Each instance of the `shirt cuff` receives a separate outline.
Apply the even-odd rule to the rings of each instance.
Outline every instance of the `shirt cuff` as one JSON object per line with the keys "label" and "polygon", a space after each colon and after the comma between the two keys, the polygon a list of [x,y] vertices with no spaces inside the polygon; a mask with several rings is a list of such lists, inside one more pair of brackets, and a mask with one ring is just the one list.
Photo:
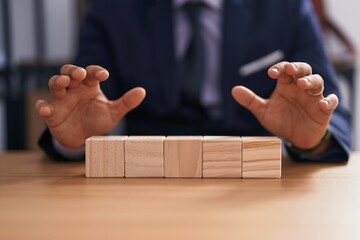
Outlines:
{"label": "shirt cuff", "polygon": [[60,142],[53,138],[52,137],[52,141],[54,149],[60,153],[60,154],[69,159],[75,160],[79,159],[83,157],[85,153],[85,146],[78,148],[74,149],[63,146]]}
{"label": "shirt cuff", "polygon": [[326,152],[324,154],[318,155],[301,154],[297,152],[292,151],[292,149],[289,149],[287,145],[285,145],[288,154],[293,160],[301,162],[318,162],[339,163],[348,161],[349,155],[337,141],[333,138],[332,139],[333,143],[331,149],[330,149]]}

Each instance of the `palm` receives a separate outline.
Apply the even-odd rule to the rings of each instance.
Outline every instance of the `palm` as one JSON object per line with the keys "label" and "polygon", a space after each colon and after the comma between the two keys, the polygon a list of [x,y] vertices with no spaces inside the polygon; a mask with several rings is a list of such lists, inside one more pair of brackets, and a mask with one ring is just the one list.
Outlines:
{"label": "palm", "polygon": [[308,141],[308,136],[311,136],[315,133],[325,131],[330,118],[321,112],[317,104],[318,100],[308,97],[306,92],[298,91],[298,90],[294,83],[294,86],[279,86],[268,100],[263,109],[257,117],[259,121],[265,128],[279,136],[283,137],[286,139],[292,139],[292,142],[301,142]]}
{"label": "palm", "polygon": [[51,132],[60,142],[68,143],[72,142],[72,146],[78,146],[83,144],[86,138],[93,135],[102,135],[112,130],[120,119],[115,118],[114,110],[112,107],[112,102],[108,101],[101,91],[96,87],[81,86],[79,89],[74,89],[70,90],[67,97],[63,99],[56,100],[52,103],[54,107],[54,114],[48,119],[46,121]]}
{"label": "palm", "polygon": [[145,91],[141,88],[135,88],[127,92],[120,98],[110,102],[104,95],[100,89],[99,82],[106,80],[108,77],[108,72],[104,69],[98,66],[90,66],[85,69],[72,65],[64,65],[59,76],[53,76],[49,81],[49,87],[54,98],[52,102],[48,103],[43,100],[39,100],[35,106],[40,116],[44,118],[53,137],[66,147],[75,148],[82,146],[87,138],[94,135],[101,135],[106,134],[111,131],[122,118],[131,110],[138,106],[145,97]]}
{"label": "palm", "polygon": [[[311,70],[310,66],[302,63],[298,63],[298,67],[289,63],[282,62],[274,66],[269,70],[277,69],[273,72],[269,72],[272,78],[277,79],[277,86],[269,99],[263,99],[256,95],[250,90],[244,87],[235,87],[233,91],[234,98],[242,105],[250,110],[262,125],[269,131],[278,136],[282,137],[296,145],[306,149],[316,145],[320,140],[326,131],[332,114],[337,105],[338,101],[336,95],[330,95],[325,99],[323,98],[322,91],[318,91],[323,87],[323,82],[321,77],[317,75],[311,75]],[[320,93],[314,95],[313,90]]]}

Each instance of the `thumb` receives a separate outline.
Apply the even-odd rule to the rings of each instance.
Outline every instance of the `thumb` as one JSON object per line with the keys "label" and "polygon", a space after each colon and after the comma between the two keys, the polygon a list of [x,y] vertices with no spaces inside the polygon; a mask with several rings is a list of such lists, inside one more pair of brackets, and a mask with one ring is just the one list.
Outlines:
{"label": "thumb", "polygon": [[121,97],[113,102],[112,104],[114,109],[116,109],[116,114],[119,119],[123,117],[130,111],[137,107],[144,99],[146,95],[146,93],[145,89],[140,87],[137,87],[132,89],[127,92]]}
{"label": "thumb", "polygon": [[235,86],[232,90],[232,95],[235,100],[241,105],[246,108],[253,113],[256,117],[260,117],[261,114],[266,104],[266,100],[260,97],[254,93],[254,92],[247,88],[243,86]]}

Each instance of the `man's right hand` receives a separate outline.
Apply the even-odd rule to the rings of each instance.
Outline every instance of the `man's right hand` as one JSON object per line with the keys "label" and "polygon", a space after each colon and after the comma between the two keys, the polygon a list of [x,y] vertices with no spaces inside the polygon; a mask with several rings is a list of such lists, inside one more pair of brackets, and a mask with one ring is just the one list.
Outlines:
{"label": "man's right hand", "polygon": [[86,69],[72,65],[67,64],[61,68],[60,75],[56,75],[50,78],[49,82],[49,86],[53,99],[50,103],[43,100],[38,100],[35,106],[37,112],[45,121],[53,137],[64,146],[70,148],[77,148],[83,146],[88,137],[96,135],[103,135],[109,133],[128,112],[135,108],[141,103],[145,96],[145,90],[139,87],[131,90],[118,99],[113,101],[108,100],[100,89],[99,82],[106,80],[109,76],[108,71],[101,67],[93,65],[86,67]]}

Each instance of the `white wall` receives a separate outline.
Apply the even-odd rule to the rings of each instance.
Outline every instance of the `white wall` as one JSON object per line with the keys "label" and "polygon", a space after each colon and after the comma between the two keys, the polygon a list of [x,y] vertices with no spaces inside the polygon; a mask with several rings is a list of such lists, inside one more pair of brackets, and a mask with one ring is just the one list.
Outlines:
{"label": "white wall", "polygon": [[[360,51],[360,29],[359,25],[360,17],[359,13],[360,5],[360,1],[346,0],[327,0],[328,9],[335,22],[341,27],[353,42],[358,51],[358,56]],[[356,100],[354,116],[355,116],[353,137],[354,136],[354,150],[360,150],[360,99],[356,94]],[[356,92],[360,92],[360,59],[358,59],[357,67],[358,71],[355,82],[356,86]]]}
{"label": "white wall", "polygon": [[[51,62],[69,62],[73,60],[74,54],[75,42],[77,38],[77,24],[75,20],[77,17],[75,12],[76,8],[77,0],[43,0],[44,4],[44,11],[45,27],[44,31],[46,35],[45,52],[46,52],[43,60]],[[11,25],[12,55],[12,65],[15,66],[21,62],[34,60],[36,56],[35,35],[36,34],[35,27],[34,0],[10,0],[9,5],[10,10],[9,12]],[[0,152],[4,150],[6,145],[6,123],[4,98],[0,94]],[[0,35],[0,62],[4,52],[3,39]],[[0,20],[0,33],[3,33],[2,24],[3,26],[1,15]]]}
{"label": "white wall", "polygon": [[34,24],[33,8],[32,1],[17,0],[13,0],[8,2],[11,9],[10,13],[11,19],[10,18],[11,24],[10,28],[12,33],[11,37],[12,43],[12,60],[17,63],[23,60],[28,59],[34,58],[35,54],[34,28]]}
{"label": "white wall", "polygon": [[46,60],[52,61],[61,60],[65,62],[69,62],[73,60],[77,37],[77,17],[75,11],[75,4],[78,0],[45,0],[45,7],[46,31],[46,35],[47,41],[46,45],[47,53]]}
{"label": "white wall", "polygon": [[[45,30],[47,42],[45,44],[46,53],[45,60],[51,61],[58,60],[68,61],[73,59],[74,43],[76,39],[75,30],[77,26],[75,23],[75,5],[76,1],[72,0],[44,0],[45,26]],[[15,64],[26,60],[32,60],[35,56],[35,23],[33,7],[33,0],[10,0],[11,9],[12,33],[13,44],[12,48],[13,54],[13,61]]]}

